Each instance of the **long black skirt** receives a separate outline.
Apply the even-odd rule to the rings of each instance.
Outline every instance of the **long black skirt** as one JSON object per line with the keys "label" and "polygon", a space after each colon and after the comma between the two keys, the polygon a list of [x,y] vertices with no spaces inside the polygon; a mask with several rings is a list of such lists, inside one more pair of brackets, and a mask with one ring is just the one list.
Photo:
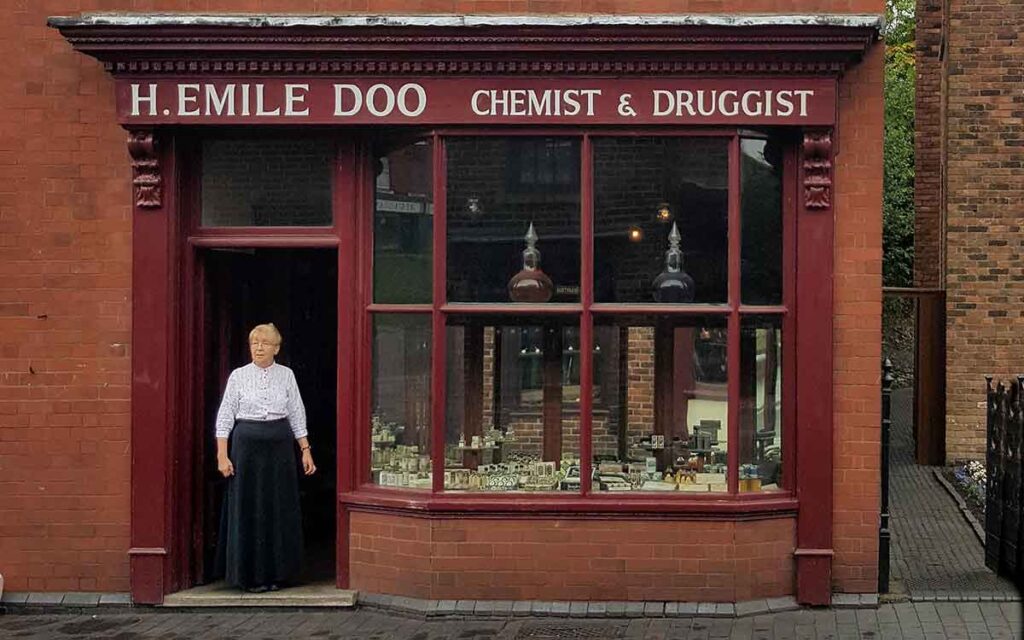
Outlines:
{"label": "long black skirt", "polygon": [[294,436],[286,419],[267,422],[235,421],[229,455],[236,473],[228,479],[222,512],[216,562],[218,571],[229,585],[245,588],[284,583],[294,580],[301,570],[302,558],[302,528],[298,486],[298,470],[294,448]]}

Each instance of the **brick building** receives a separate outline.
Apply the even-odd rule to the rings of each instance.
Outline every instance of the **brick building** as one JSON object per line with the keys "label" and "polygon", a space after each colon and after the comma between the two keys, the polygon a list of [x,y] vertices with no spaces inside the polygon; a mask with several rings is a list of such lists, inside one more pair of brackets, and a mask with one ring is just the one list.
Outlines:
{"label": "brick building", "polygon": [[[877,40],[881,2],[756,2],[736,16],[723,2],[663,3],[603,2],[404,2],[399,17],[390,2],[168,2],[102,3],[103,15],[89,2],[14,3],[3,8],[5,101],[0,127],[1,312],[5,328],[0,363],[0,566],[10,591],[128,591],[141,604],[209,580],[221,483],[213,467],[211,418],[229,369],[244,363],[247,326],[271,319],[286,335],[280,359],[295,369],[307,406],[320,474],[303,485],[304,533],[316,571],[342,587],[436,599],[737,601],[785,595],[824,604],[834,592],[875,592],[877,577],[881,222],[882,50]],[[278,8],[310,15],[267,16]]]}
{"label": "brick building", "polygon": [[1019,35],[1024,23],[1024,12],[1016,5],[999,6],[957,1],[945,3],[927,0],[917,2],[916,169],[915,286],[946,289],[946,405],[945,438],[946,460],[985,457],[984,375],[1007,379],[1024,371],[1024,353],[1020,348],[1024,314],[1020,302],[1024,289],[1024,260],[1022,256],[1024,216],[1024,149],[1020,58],[1024,51]]}

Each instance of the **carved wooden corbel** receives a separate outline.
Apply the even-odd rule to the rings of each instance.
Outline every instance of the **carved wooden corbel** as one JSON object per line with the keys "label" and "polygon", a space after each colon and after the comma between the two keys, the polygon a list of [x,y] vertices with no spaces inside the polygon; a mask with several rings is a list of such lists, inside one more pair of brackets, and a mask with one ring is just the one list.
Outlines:
{"label": "carved wooden corbel", "polygon": [[151,130],[131,130],[128,134],[128,148],[132,161],[134,201],[136,207],[145,209],[160,208],[162,204],[162,177],[156,138]]}
{"label": "carved wooden corbel", "polygon": [[832,157],[832,132],[829,128],[825,130],[805,131],[803,140],[802,153],[803,182],[804,190],[804,208],[810,210],[826,210],[832,207],[832,174],[833,170]]}

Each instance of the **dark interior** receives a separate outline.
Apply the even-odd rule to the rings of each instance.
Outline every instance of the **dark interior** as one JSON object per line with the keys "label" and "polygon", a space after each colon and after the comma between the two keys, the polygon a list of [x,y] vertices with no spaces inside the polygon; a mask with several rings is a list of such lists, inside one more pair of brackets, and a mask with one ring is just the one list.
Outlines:
{"label": "dark interior", "polygon": [[[221,503],[225,484],[216,467],[214,422],[225,380],[232,369],[250,362],[247,334],[255,324],[273,322],[283,335],[283,344],[276,360],[294,371],[307,413],[309,437],[318,471],[311,477],[299,476],[305,555],[305,582],[332,579],[335,573],[337,338],[337,252],[331,249],[220,249],[204,251],[199,255],[205,275],[205,343],[203,487],[201,493],[203,539],[200,577],[204,583],[219,578],[212,573]],[[296,448],[296,466],[300,463]]]}

